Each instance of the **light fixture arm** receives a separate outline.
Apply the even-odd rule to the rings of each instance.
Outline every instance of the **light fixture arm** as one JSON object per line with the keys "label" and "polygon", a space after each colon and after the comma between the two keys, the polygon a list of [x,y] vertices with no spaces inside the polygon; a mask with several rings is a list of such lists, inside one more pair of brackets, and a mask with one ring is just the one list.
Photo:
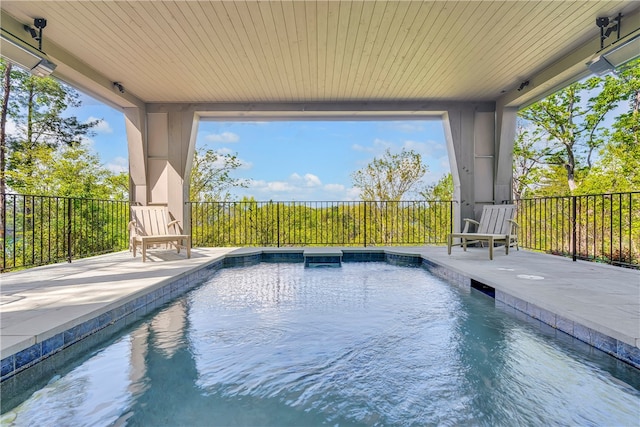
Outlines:
{"label": "light fixture arm", "polygon": [[34,25],[39,31],[38,41],[39,43],[39,50],[42,50],[42,36],[43,28],[45,28],[47,24],[47,23],[46,19],[42,18],[35,18],[34,21]]}
{"label": "light fixture arm", "polygon": [[617,36],[616,40],[619,40],[621,36],[621,27],[622,15],[623,14],[619,13],[615,18],[611,19],[607,17],[600,17],[596,18],[596,24],[600,29],[600,50],[604,49],[604,43],[606,39],[610,37],[615,30],[617,32]]}
{"label": "light fixture arm", "polygon": [[38,29],[37,31],[29,25],[23,25],[25,31],[29,32],[32,38],[38,41],[38,50],[42,51],[42,47],[43,31],[47,24],[47,20],[44,18],[34,18],[34,26]]}

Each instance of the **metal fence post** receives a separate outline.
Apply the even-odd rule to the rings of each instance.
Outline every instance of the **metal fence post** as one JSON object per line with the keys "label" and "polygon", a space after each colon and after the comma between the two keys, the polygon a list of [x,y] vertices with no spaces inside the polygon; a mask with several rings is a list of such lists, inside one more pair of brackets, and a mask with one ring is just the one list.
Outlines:
{"label": "metal fence post", "polygon": [[367,202],[365,201],[363,202],[364,206],[364,247],[368,246],[367,245]]}
{"label": "metal fence post", "polygon": [[577,198],[575,195],[571,197],[572,205],[572,217],[571,221],[572,231],[572,260],[575,262],[577,259],[577,225],[576,227],[577,219],[577,204],[576,202]]}
{"label": "metal fence post", "polygon": [[279,249],[280,245],[280,210],[279,208],[280,204],[278,201],[276,205],[277,207],[277,246]]}
{"label": "metal fence post", "polygon": [[71,249],[72,239],[72,199],[68,197],[67,216],[67,246],[68,262],[71,263],[72,261],[72,247]]}

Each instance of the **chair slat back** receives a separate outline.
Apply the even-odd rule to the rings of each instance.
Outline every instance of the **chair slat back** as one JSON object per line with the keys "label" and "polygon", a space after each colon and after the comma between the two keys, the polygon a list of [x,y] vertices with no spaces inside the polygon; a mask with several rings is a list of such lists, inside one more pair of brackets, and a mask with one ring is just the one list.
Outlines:
{"label": "chair slat back", "polygon": [[478,227],[478,233],[485,234],[503,234],[505,235],[510,234],[511,226],[508,220],[512,220],[515,214],[515,205],[484,205],[480,221],[480,225]]}
{"label": "chair slat back", "polygon": [[137,235],[148,236],[165,235],[170,234],[168,228],[168,213],[166,207],[148,206],[132,206],[131,209],[132,220],[135,223]]}

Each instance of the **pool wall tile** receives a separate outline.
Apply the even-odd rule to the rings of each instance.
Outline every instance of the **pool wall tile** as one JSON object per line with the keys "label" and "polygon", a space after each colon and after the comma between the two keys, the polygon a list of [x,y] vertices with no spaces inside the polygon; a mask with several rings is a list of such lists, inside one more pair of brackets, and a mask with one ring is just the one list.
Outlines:
{"label": "pool wall tile", "polygon": [[573,336],[574,336],[574,322],[563,317],[564,316],[557,315],[556,318],[556,328]]}
{"label": "pool wall tile", "polygon": [[343,250],[343,262],[386,262],[386,254],[383,252],[351,252],[347,250]]}
{"label": "pool wall tile", "polygon": [[618,340],[611,337],[605,335],[596,331],[591,331],[591,344],[595,347],[610,354],[615,355],[617,352]]}
{"label": "pool wall tile", "polygon": [[0,365],[1,366],[0,371],[1,371],[0,376],[2,378],[12,373],[15,369],[15,355],[12,355],[8,357],[1,360]]}
{"label": "pool wall tile", "polygon": [[422,258],[418,256],[403,255],[393,254],[386,254],[385,261],[392,265],[403,266],[422,266]]}
{"label": "pool wall tile", "polygon": [[582,341],[587,343],[591,343],[592,342],[591,337],[591,329],[587,327],[580,324],[574,322],[574,329],[573,336]]}
{"label": "pool wall tile", "polygon": [[518,298],[514,298],[515,302],[515,308],[518,310],[528,314],[527,311],[528,307],[528,303],[527,302],[523,300]]}
{"label": "pool wall tile", "polygon": [[48,356],[60,350],[64,347],[64,335],[65,334],[61,333],[47,339],[42,342],[42,356]]}
{"label": "pool wall tile", "polygon": [[627,361],[636,367],[640,369],[640,349],[636,347],[632,346],[618,340],[617,350],[616,352],[617,356],[623,360]]}
{"label": "pool wall tile", "polygon": [[41,343],[37,343],[15,354],[15,368],[16,370],[27,367],[38,361],[42,355],[42,347]]}
{"label": "pool wall tile", "polygon": [[283,253],[275,252],[264,252],[261,257],[261,261],[264,262],[276,263],[281,262],[300,263],[304,262],[304,257],[303,252],[281,252]]}

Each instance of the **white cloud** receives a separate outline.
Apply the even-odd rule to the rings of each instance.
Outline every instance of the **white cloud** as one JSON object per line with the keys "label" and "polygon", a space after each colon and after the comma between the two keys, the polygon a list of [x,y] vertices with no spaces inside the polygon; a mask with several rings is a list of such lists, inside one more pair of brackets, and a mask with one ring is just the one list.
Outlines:
{"label": "white cloud", "polygon": [[210,134],[205,137],[205,140],[211,142],[234,143],[239,141],[239,136],[232,132],[223,132],[219,134]]}
{"label": "white cloud", "polygon": [[352,150],[373,153],[377,155],[382,153],[388,148],[393,150],[395,146],[393,143],[381,139],[375,138],[372,144],[373,145],[368,147],[357,144],[352,145]]}
{"label": "white cloud", "polygon": [[250,180],[248,184],[250,189],[254,189],[261,193],[266,193],[273,192],[277,193],[290,192],[296,188],[289,183],[284,181],[274,181],[254,180]]}
{"label": "white cloud", "polygon": [[84,136],[80,136],[79,139],[79,143],[90,150],[95,152],[96,150],[95,146],[95,142],[96,141],[91,138]]}
{"label": "white cloud", "polygon": [[359,189],[347,188],[343,185],[334,183],[322,184],[322,180],[318,176],[311,173],[305,173],[304,175],[297,173],[293,173],[285,180],[276,180],[272,181],[258,180],[250,180],[248,189],[238,189],[237,194],[240,198],[244,196],[253,197],[261,201],[269,200],[280,201],[316,201],[327,200],[346,201],[359,200]]}
{"label": "white cloud", "polygon": [[215,152],[221,155],[225,155],[234,154],[234,151],[226,147],[221,147],[223,148],[216,149]]}
{"label": "white cloud", "polygon": [[111,162],[107,163],[106,168],[112,172],[117,174],[123,172],[127,172],[128,170],[128,160],[125,158],[121,157],[117,157],[113,159],[112,158]]}
{"label": "white cloud", "polygon": [[340,193],[345,191],[345,186],[341,184],[327,184],[323,187],[325,191],[336,193]]}
{"label": "white cloud", "polygon": [[90,116],[87,120],[87,122],[98,121],[97,125],[92,128],[92,129],[98,133],[107,134],[113,133],[113,130],[108,122],[103,119],[95,118],[97,117]]}
{"label": "white cloud", "polygon": [[306,187],[315,187],[323,185],[321,181],[315,174],[308,173],[303,176],[299,175],[299,174],[294,172],[294,173],[290,175],[289,180],[296,185],[300,185]]}
{"label": "white cloud", "polygon": [[423,142],[419,142],[410,140],[406,140],[401,147],[408,150],[412,150],[421,154],[429,153],[430,149],[430,148],[427,143]]}
{"label": "white cloud", "polygon": [[359,188],[355,187],[351,187],[351,188],[347,190],[346,197],[344,200],[359,200],[360,198],[360,194],[361,192]]}

